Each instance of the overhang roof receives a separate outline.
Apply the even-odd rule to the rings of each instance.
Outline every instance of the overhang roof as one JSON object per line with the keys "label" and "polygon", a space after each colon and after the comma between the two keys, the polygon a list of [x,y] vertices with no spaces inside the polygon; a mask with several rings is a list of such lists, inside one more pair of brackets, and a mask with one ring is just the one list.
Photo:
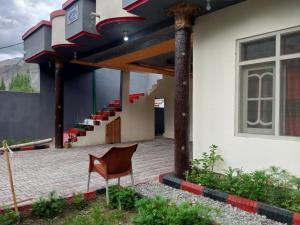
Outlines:
{"label": "overhang roof", "polygon": [[[98,29],[99,35],[93,34],[96,38],[91,42],[91,36],[82,36],[81,41],[85,43],[76,48],[76,55],[79,60],[89,63],[94,63],[114,58],[124,54],[128,53],[174,38],[174,19],[167,13],[167,9],[172,5],[179,1],[175,0],[122,0],[124,9],[133,14],[139,16],[135,18],[125,18],[114,17],[110,18],[98,25]],[[206,0],[185,0],[187,1],[199,5],[200,9],[198,17],[241,2],[246,0],[211,0],[212,8],[211,12],[206,10]],[[58,54],[67,59],[72,60],[74,56],[74,49],[62,46],[59,50]],[[37,25],[24,34],[23,39],[27,38],[42,25],[52,26],[48,21],[47,24],[45,22]],[[68,0],[63,5],[63,9],[67,9],[77,2],[79,0]],[[130,42],[124,42],[123,39],[124,31],[127,31],[130,38]],[[52,16],[60,15],[65,11],[59,10],[52,14]],[[92,2],[97,0],[88,0]],[[150,61],[155,64],[152,60]]]}

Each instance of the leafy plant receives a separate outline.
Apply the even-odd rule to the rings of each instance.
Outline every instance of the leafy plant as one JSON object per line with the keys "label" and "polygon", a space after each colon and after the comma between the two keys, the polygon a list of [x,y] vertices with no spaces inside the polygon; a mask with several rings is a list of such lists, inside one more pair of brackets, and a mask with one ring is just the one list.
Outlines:
{"label": "leafy plant", "polygon": [[220,176],[214,172],[215,167],[219,162],[224,161],[222,156],[218,154],[217,153],[218,146],[217,146],[213,144],[209,147],[209,153],[206,152],[202,153],[202,157],[200,159],[196,159],[192,161],[192,165],[191,170],[186,172],[185,176],[187,180],[192,182],[201,184],[211,188],[215,188],[220,181]]}
{"label": "leafy plant", "polygon": [[73,204],[76,209],[81,209],[85,207],[86,205],[85,199],[83,194],[81,193],[75,193],[73,196]]}
{"label": "leafy plant", "polygon": [[186,172],[185,174],[188,181],[225,192],[243,197],[271,204],[298,212],[300,211],[300,178],[293,176],[287,171],[278,167],[273,166],[266,170],[259,170],[249,173],[244,172],[240,169],[230,168],[230,167],[226,170],[224,175],[218,174],[213,171],[218,162],[223,161],[222,156],[217,154],[217,146],[211,144],[209,153],[204,152],[201,158],[193,160],[191,170]]}
{"label": "leafy plant", "polygon": [[14,224],[18,221],[19,217],[19,214],[13,210],[7,207],[4,207],[4,211],[3,214],[0,214],[0,224]]}
{"label": "leafy plant", "polygon": [[171,224],[170,218],[174,218],[174,217],[176,213],[175,208],[174,206],[169,205],[170,203],[169,201],[160,197],[157,197],[153,199],[149,198],[142,199],[138,201],[136,205],[138,213],[134,218],[132,222],[136,225],[154,225],[152,224],[161,225],[167,225]]}
{"label": "leafy plant", "polygon": [[113,208],[121,210],[130,210],[134,208],[136,200],[136,196],[135,191],[129,188],[127,188],[119,186],[113,186],[109,188],[109,205],[112,209]]}
{"label": "leafy plant", "polygon": [[183,203],[178,206],[168,200],[159,197],[151,199],[150,198],[137,201],[137,206],[138,214],[134,217],[133,222],[136,225],[190,225],[208,225],[212,224],[212,219],[210,213],[215,210],[201,204],[192,205],[189,203]]}
{"label": "leafy plant", "polygon": [[50,192],[47,198],[41,198],[36,202],[34,202],[32,206],[33,214],[41,218],[54,218],[55,216],[63,213],[65,205],[65,201],[63,197],[57,196],[56,196],[55,192]]}
{"label": "leafy plant", "polygon": [[174,218],[174,225],[211,225],[213,220],[212,221],[211,212],[215,210],[213,209],[205,206],[199,203],[195,205],[191,205],[190,203],[183,203],[177,207],[177,212]]}

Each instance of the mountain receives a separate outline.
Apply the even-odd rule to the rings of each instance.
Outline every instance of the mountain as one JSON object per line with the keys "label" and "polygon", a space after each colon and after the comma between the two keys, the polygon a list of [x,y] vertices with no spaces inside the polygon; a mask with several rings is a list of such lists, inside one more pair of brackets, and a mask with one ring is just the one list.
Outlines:
{"label": "mountain", "polygon": [[0,82],[2,78],[4,78],[5,85],[7,90],[8,88],[12,78],[18,74],[29,74],[31,77],[31,84],[35,91],[38,92],[40,91],[40,85],[39,66],[36,64],[31,64],[27,63],[21,58],[12,58],[14,59],[3,60],[5,61],[0,61]]}

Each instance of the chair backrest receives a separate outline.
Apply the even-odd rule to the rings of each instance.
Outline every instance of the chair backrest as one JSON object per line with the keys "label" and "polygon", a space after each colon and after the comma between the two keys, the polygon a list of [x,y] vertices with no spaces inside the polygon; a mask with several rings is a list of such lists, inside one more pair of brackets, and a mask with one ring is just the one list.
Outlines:
{"label": "chair backrest", "polygon": [[135,145],[123,147],[112,147],[102,158],[105,162],[107,166],[107,170],[108,174],[116,174],[125,172],[132,168],[131,167],[132,165],[131,160],[133,155],[137,148],[138,144],[135,144]]}

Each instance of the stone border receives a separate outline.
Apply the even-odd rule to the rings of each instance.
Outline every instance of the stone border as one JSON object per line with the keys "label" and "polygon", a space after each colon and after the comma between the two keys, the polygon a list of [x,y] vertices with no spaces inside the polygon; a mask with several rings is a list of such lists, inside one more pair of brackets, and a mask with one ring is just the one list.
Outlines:
{"label": "stone border", "polygon": [[166,185],[174,188],[179,189],[198,195],[210,198],[214,200],[223,202],[229,204],[242,210],[251,213],[255,214],[264,215],[268,218],[279,222],[286,223],[289,225],[300,225],[300,213],[291,212],[291,211],[271,205],[270,205],[233,195],[229,195],[229,194],[208,188],[192,183],[185,181],[174,176],[170,173],[166,174],[159,175],[159,182]]}

